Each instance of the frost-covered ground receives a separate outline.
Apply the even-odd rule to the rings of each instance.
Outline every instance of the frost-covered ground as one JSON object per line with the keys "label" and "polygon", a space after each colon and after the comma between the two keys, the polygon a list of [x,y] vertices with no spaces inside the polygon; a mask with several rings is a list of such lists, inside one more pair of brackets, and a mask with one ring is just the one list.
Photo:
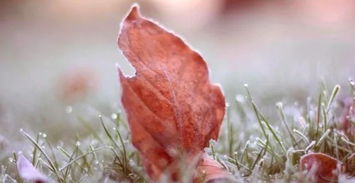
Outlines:
{"label": "frost-covered ground", "polygon": [[[347,151],[354,152],[353,142],[343,142],[340,135],[331,126],[340,120],[342,99],[352,95],[348,79],[355,76],[355,56],[354,23],[346,18],[330,22],[300,16],[301,12],[294,10],[285,12],[283,8],[262,7],[234,14],[212,14],[211,19],[201,21],[198,17],[204,15],[196,13],[196,17],[190,21],[181,21],[182,12],[170,16],[149,3],[141,3],[142,12],[180,35],[204,56],[209,65],[212,80],[221,84],[230,107],[218,142],[212,143],[215,151],[208,150],[240,179],[246,178],[252,181],[277,179],[289,181],[305,177],[298,170],[297,158],[307,151],[325,152],[336,156],[332,138],[339,138],[338,146],[345,149],[339,156],[345,161],[348,156]],[[145,176],[135,151],[128,140],[129,134],[119,101],[120,91],[115,66],[117,62],[124,67],[126,72],[133,72],[117,49],[116,41],[119,24],[130,4],[115,2],[109,5],[94,2],[68,5],[66,1],[59,1],[55,3],[40,3],[30,1],[26,3],[5,3],[1,12],[0,27],[0,156],[2,169],[0,177],[10,181],[7,174],[18,180],[14,162],[13,152],[21,151],[42,170],[54,180],[61,179],[67,182],[73,182],[104,179],[105,175],[112,174],[112,178],[131,176],[142,181]],[[285,144],[285,151],[277,145],[277,141],[270,136],[273,149],[262,152],[266,142],[244,86],[247,82],[257,106]],[[314,135],[314,126],[320,102],[322,108],[327,106],[333,88],[338,83],[341,87],[328,114],[329,124],[326,129],[319,126],[319,134]],[[48,161],[43,155],[24,134],[28,134],[35,139],[62,173],[55,175],[48,167]],[[117,135],[119,131],[122,136],[126,150],[133,157],[121,167],[112,163],[116,155],[122,158],[122,145]],[[286,120],[293,134],[302,144],[296,147],[292,144],[290,135],[284,125],[280,105],[284,111]],[[78,81],[84,89],[78,91],[65,84],[67,80]],[[112,136],[114,143],[104,129],[99,114]],[[79,93],[68,97],[63,92],[73,91]],[[329,128],[328,137],[321,137]],[[324,92],[324,97],[319,100],[319,94]],[[261,158],[260,151],[265,155]]]}

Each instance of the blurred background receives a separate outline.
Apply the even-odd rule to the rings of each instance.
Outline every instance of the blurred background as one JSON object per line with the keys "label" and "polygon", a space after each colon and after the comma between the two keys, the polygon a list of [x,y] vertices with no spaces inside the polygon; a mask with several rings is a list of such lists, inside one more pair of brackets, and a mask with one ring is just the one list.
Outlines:
{"label": "blurred background", "polygon": [[[19,128],[50,133],[52,139],[65,139],[85,132],[81,120],[90,120],[98,124],[97,114],[103,113],[108,116],[119,111],[119,86],[115,67],[115,63],[122,65],[128,74],[132,70],[117,48],[116,41],[120,23],[133,3],[139,3],[143,15],[152,19],[181,36],[194,48],[200,52],[209,64],[211,80],[221,84],[229,102],[233,103],[235,96],[239,94],[245,95],[243,84],[247,82],[258,104],[272,105],[270,111],[274,111],[275,102],[280,101],[305,103],[307,96],[315,96],[322,85],[331,88],[335,84],[347,85],[348,78],[355,77],[355,0],[321,0],[293,1],[275,0],[271,1],[255,0],[160,0],[141,1],[121,0],[50,0],[0,0],[0,141],[16,141]],[[266,112],[270,109],[265,107]]]}

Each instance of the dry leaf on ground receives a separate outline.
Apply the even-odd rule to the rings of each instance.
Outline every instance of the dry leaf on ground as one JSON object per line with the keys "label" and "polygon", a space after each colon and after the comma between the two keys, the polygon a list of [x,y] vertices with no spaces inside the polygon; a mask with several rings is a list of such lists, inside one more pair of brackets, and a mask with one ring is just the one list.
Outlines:
{"label": "dry leaf on ground", "polygon": [[310,175],[315,177],[315,181],[318,183],[326,183],[337,180],[338,175],[338,171],[337,170],[340,163],[338,160],[330,156],[323,153],[309,153],[303,156],[302,155],[300,162],[300,166],[301,170],[306,170]]}
{"label": "dry leaf on ground", "polygon": [[193,50],[180,38],[162,28],[155,23],[140,16],[138,9],[135,5],[121,25],[121,30],[118,40],[119,47],[124,55],[136,70],[135,77],[126,77],[119,68],[119,76],[122,89],[122,103],[127,115],[132,137],[132,142],[139,152],[144,162],[145,169],[153,180],[158,180],[163,172],[167,170],[171,174],[173,179],[178,180],[177,160],[182,154],[187,157],[187,161],[203,154],[203,148],[208,146],[209,140],[218,138],[219,129],[225,113],[225,100],[220,87],[210,83],[207,65],[201,56]]}

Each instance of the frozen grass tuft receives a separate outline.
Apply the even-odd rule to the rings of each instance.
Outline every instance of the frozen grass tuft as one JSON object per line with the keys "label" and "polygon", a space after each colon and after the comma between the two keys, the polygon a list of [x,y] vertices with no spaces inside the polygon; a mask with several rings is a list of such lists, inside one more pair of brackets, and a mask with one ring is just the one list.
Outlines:
{"label": "frozen grass tuft", "polygon": [[[300,101],[293,104],[281,102],[269,106],[274,112],[269,115],[265,115],[252,96],[251,89],[245,84],[245,94],[236,96],[234,101],[229,101],[227,112],[218,141],[212,141],[206,151],[232,173],[237,182],[256,182],[260,181],[271,182],[304,182],[311,181],[311,177],[307,176],[307,172],[300,171],[299,166],[300,157],[310,152],[320,152],[330,155],[343,163],[347,174],[339,176],[339,180],[346,180],[351,176],[355,176],[355,137],[344,133],[339,127],[343,108],[340,104],[339,93],[348,94],[354,99],[355,95],[355,88],[354,81],[350,82],[350,91],[341,91],[340,85],[336,85],[330,90],[323,87],[317,96],[306,98],[303,106]],[[82,137],[78,136],[70,142],[58,143],[51,143],[48,139],[52,134],[41,133],[33,134],[27,131],[20,130],[24,140],[32,146],[22,149],[23,153],[35,167],[53,180],[60,183],[73,182],[108,182],[112,181],[127,182],[148,182],[148,178],[144,172],[140,158],[130,142],[127,123],[120,112],[116,112],[107,116],[103,115],[98,115],[96,126],[82,118],[78,117],[89,133]],[[1,160],[0,175],[0,182],[22,182],[16,170],[16,151]],[[354,116],[348,116],[349,121],[354,125]]]}

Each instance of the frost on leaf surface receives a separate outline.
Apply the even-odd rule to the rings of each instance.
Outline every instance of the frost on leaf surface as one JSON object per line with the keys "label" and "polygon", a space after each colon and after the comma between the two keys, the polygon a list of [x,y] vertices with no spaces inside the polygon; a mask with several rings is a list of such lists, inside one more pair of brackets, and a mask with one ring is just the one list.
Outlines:
{"label": "frost on leaf surface", "polygon": [[119,48],[136,71],[135,76],[127,77],[119,70],[119,75],[122,91],[122,103],[127,115],[132,137],[132,142],[139,152],[144,162],[145,169],[153,180],[157,180],[163,171],[169,171],[174,177],[176,162],[179,155],[184,154],[187,159],[192,159],[203,154],[203,148],[207,146],[210,139],[218,138],[219,129],[225,113],[225,100],[220,87],[210,83],[207,65],[203,58],[193,50],[180,38],[164,29],[155,23],[146,19],[139,14],[138,7],[134,6],[122,23],[118,41]]}
{"label": "frost on leaf surface", "polygon": [[49,182],[49,179],[32,165],[32,163],[28,160],[27,160],[23,154],[19,154],[18,156],[17,163],[17,168],[19,176],[24,180],[27,181],[38,183],[44,183]]}
{"label": "frost on leaf surface", "polygon": [[325,183],[329,182],[334,181],[336,180],[338,175],[337,170],[338,164],[340,165],[338,160],[330,156],[323,153],[309,153],[303,156],[302,155],[300,162],[300,166],[301,170],[305,170],[314,175],[317,183]]}

